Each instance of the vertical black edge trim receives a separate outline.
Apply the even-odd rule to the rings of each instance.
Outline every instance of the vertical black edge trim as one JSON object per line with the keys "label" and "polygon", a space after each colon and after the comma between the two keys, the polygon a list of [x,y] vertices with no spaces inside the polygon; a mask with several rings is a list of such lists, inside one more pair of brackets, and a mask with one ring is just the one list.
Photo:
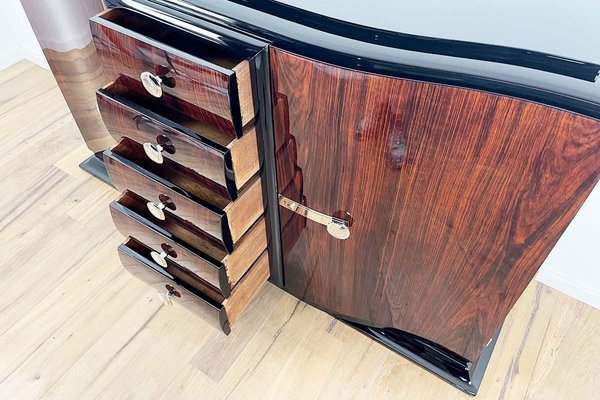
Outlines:
{"label": "vertical black edge trim", "polygon": [[432,373],[452,385],[470,395],[475,396],[479,389],[485,372],[489,363],[492,353],[497,342],[501,327],[499,327],[484,349],[478,360],[474,363],[455,353],[426,339],[397,329],[381,328],[376,328],[365,325],[334,315],[337,319],[383,345],[393,351]]}
{"label": "vertical black edge trim", "polygon": [[257,107],[258,112],[256,120],[257,137],[259,153],[260,172],[262,185],[268,248],[270,264],[270,282],[282,288],[284,283],[283,261],[278,199],[277,173],[275,155],[274,130],[271,90],[271,80],[269,56],[269,47],[267,46],[250,61],[251,76],[256,77],[252,81],[253,91],[256,95]]}
{"label": "vertical black edge trim", "polygon": [[105,183],[114,188],[114,186],[109,176],[105,165],[102,156],[103,152],[98,152],[88,158],[78,165],[79,167],[86,172]]}
{"label": "vertical black edge trim", "polygon": [[233,124],[236,137],[240,138],[243,134],[243,125],[241,113],[241,109],[238,88],[237,79],[237,75],[234,71],[229,77],[228,93],[230,102],[230,109],[231,119]]}
{"label": "vertical black edge trim", "polygon": [[229,298],[229,297],[231,293],[231,287],[225,268],[223,264],[222,263],[219,267],[218,273],[219,281],[219,285],[222,293],[225,298]]}
{"label": "vertical black edge trim", "polygon": [[221,226],[222,238],[222,242],[226,249],[227,253],[232,253],[234,249],[232,236],[231,235],[231,231],[229,225],[227,213],[223,213],[221,217]]}
{"label": "vertical black edge trim", "polygon": [[237,199],[238,193],[237,186],[235,182],[235,173],[233,169],[233,165],[230,150],[225,151],[223,156],[224,158],[224,174],[226,183],[226,187],[232,201]]}
{"label": "vertical black edge trim", "polygon": [[230,335],[231,330],[227,315],[224,306],[219,313],[219,315],[220,325],[223,331],[226,335]]}

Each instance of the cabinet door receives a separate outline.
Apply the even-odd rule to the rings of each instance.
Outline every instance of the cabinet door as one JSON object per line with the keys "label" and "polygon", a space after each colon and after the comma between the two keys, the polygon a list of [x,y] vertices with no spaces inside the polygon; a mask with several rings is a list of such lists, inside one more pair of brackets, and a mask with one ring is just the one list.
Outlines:
{"label": "cabinet door", "polygon": [[[368,74],[323,64],[272,48],[271,53],[275,129],[280,193],[287,187],[296,187],[291,199],[325,215],[351,216],[350,238],[341,241],[329,235],[325,227],[310,220],[300,223],[288,222],[283,228],[285,289],[309,303],[343,318],[379,328],[395,328],[426,338],[470,360],[476,360],[600,177],[600,122],[539,104],[479,91]],[[287,181],[300,175],[300,185]],[[292,159],[296,168],[286,167]]]}

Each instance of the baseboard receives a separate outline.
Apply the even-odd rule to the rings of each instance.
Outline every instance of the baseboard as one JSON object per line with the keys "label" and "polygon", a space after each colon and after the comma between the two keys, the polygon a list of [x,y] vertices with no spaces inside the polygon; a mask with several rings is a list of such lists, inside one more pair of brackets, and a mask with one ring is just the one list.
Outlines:
{"label": "baseboard", "polygon": [[549,271],[542,269],[538,273],[535,279],[540,282],[576,299],[581,301],[597,309],[600,309],[600,291],[586,286],[562,274],[553,271]]}
{"label": "baseboard", "polygon": [[11,66],[20,61],[24,58],[22,54],[19,50],[15,50],[8,53],[2,53],[0,56],[0,70],[2,70]]}
{"label": "baseboard", "polygon": [[43,53],[39,54],[37,54],[24,47],[21,47],[20,50],[21,58],[24,58],[48,70],[50,69],[49,65],[46,59],[43,55]]}

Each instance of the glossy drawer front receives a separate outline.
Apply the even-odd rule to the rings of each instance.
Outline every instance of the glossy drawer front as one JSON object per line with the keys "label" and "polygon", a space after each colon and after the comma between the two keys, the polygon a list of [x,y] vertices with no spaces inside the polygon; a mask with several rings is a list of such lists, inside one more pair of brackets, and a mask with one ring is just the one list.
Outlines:
{"label": "glossy drawer front", "polygon": [[181,108],[191,116],[207,111],[214,115],[215,120],[213,124],[235,136],[241,136],[243,127],[252,121],[256,113],[252,89],[250,66],[248,60],[219,41],[219,35],[203,30],[199,30],[193,34],[134,12],[118,9],[112,9],[91,19],[91,26],[95,44],[106,75],[113,80],[123,75],[143,81],[150,95],[160,97],[164,92],[182,100]]}
{"label": "glossy drawer front", "polygon": [[153,251],[153,257],[158,257],[158,262],[164,262],[164,258],[172,260],[193,274],[220,293],[225,298],[229,297],[232,290],[255,261],[267,248],[266,230],[264,218],[259,219],[240,240],[232,254],[228,254],[222,245],[169,212],[165,212],[165,219],[153,221],[153,217],[146,205],[148,201],[128,191],[117,201],[111,202],[110,209],[115,226],[124,237],[132,236],[141,241]]}
{"label": "glossy drawer front", "polygon": [[134,238],[129,238],[118,250],[121,261],[127,271],[156,290],[166,305],[179,304],[213,326],[228,334],[230,333],[230,328],[238,319],[241,314],[269,278],[269,265],[267,252],[263,253],[240,282],[229,298],[223,300],[209,288],[189,274],[176,263],[167,258],[165,268],[153,261],[151,254],[152,250]]}
{"label": "glossy drawer front", "polygon": [[218,187],[191,171],[167,159],[160,165],[148,160],[141,146],[127,138],[123,138],[118,144],[104,153],[104,161],[113,184],[117,189],[123,192],[129,190],[148,200],[147,207],[152,211],[154,220],[164,219],[166,210],[196,226],[210,236],[221,242],[228,252],[232,252],[235,244],[263,213],[264,209],[263,204],[261,182],[259,177],[254,178],[239,195],[237,201],[231,201],[217,191]]}
{"label": "glossy drawer front", "polygon": [[139,94],[140,82],[120,80],[98,91],[97,96],[98,106],[107,128],[117,142],[125,136],[142,145],[148,159],[158,164],[163,164],[163,160],[167,158],[193,170],[204,177],[221,186],[221,191],[227,194],[230,199],[236,199],[239,190],[259,171],[259,165],[256,130],[252,125],[243,137],[232,139],[208,124],[188,117],[162,104],[161,100]]}

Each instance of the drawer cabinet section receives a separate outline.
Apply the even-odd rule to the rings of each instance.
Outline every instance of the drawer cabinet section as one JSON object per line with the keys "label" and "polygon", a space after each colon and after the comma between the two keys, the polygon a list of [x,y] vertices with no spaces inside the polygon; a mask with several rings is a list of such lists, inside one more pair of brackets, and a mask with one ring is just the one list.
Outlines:
{"label": "drawer cabinet section", "polygon": [[180,100],[180,109],[192,116],[209,112],[214,119],[212,124],[234,136],[242,136],[243,128],[253,120],[256,114],[255,98],[253,94],[250,61],[255,54],[245,48],[233,50],[220,34],[197,28],[192,33],[134,12],[122,9],[112,9],[93,18],[91,24],[94,42],[106,75],[114,80],[123,75],[138,80],[143,83],[149,95],[159,98],[167,93]]}
{"label": "drawer cabinet section", "polygon": [[168,258],[165,266],[158,265],[152,258],[152,250],[134,238],[129,238],[118,250],[121,261],[127,271],[153,288],[157,290],[165,304],[179,304],[212,325],[229,334],[230,328],[238,319],[241,314],[269,278],[269,265],[267,252],[263,253],[244,276],[228,298],[224,299],[176,263]]}
{"label": "drawer cabinet section", "polygon": [[167,260],[172,260],[211,287],[221,296],[225,298],[229,297],[233,289],[255,261],[267,248],[266,228],[264,218],[259,219],[240,240],[233,253],[228,254],[220,243],[214,241],[211,237],[170,213],[166,211],[164,220],[153,220],[153,216],[147,208],[147,200],[127,191],[118,201],[111,202],[110,209],[113,220],[119,232],[126,237],[131,236],[141,241],[152,250],[151,257],[160,265],[164,266]]}
{"label": "drawer cabinet section", "polygon": [[[165,105],[163,101],[147,96],[140,92],[141,83],[134,81],[121,79],[97,92],[98,106],[107,128],[117,142],[126,137],[142,145],[148,160],[162,165],[165,158],[169,159],[189,168],[220,186],[219,191],[234,201],[242,187],[259,171],[259,160],[255,127],[251,125],[243,137],[234,139],[205,122],[193,119]],[[171,95],[165,94],[165,98]]]}
{"label": "drawer cabinet section", "polygon": [[232,252],[236,243],[260,217],[264,210],[260,177],[255,177],[238,196],[237,200],[232,201],[218,191],[219,187],[190,170],[167,159],[160,165],[148,160],[141,145],[127,138],[123,138],[118,144],[104,153],[104,160],[113,185],[122,192],[129,190],[148,200],[147,207],[152,213],[154,220],[164,220],[166,212],[170,212],[184,220],[196,226],[210,236],[222,243],[228,252]]}

